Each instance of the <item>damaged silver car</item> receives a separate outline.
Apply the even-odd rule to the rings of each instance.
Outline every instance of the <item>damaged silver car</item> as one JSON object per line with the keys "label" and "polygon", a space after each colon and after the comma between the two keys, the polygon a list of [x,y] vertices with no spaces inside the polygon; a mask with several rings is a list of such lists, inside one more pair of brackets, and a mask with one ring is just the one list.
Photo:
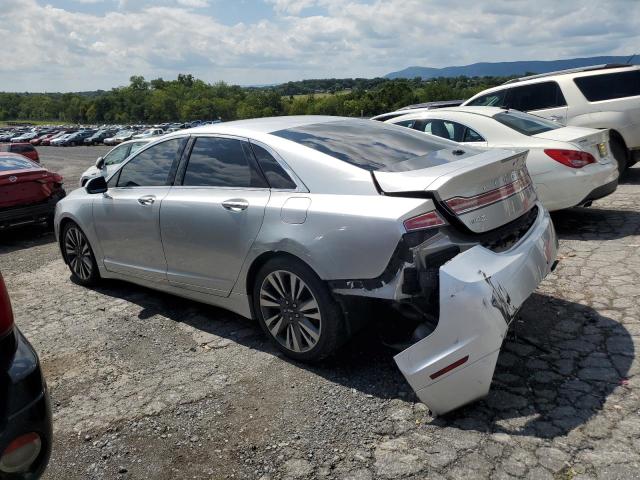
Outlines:
{"label": "damaged silver car", "polygon": [[502,341],[517,310],[555,265],[557,242],[550,217],[538,201],[525,165],[526,151],[479,150],[395,126],[367,120],[332,117],[279,117],[216,124],[169,134],[139,150],[108,178],[96,177],[58,203],[54,225],[63,257],[76,281],[87,286],[103,278],[117,278],[228,309],[246,317],[256,318],[275,345],[294,360],[314,361],[331,355],[363,321],[358,306],[368,302],[384,302],[395,306],[413,320],[409,345],[394,358],[418,396],[436,414],[444,413],[487,394]]}

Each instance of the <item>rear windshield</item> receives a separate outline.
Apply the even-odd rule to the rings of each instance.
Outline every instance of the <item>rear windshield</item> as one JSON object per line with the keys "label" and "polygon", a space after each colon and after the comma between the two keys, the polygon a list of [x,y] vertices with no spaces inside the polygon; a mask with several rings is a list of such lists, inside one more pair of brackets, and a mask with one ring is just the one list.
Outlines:
{"label": "rear windshield", "polygon": [[353,119],[313,124],[272,132],[272,134],[295,142],[369,171],[402,171],[426,168],[444,163],[445,160],[428,155],[438,150],[455,148],[456,144],[404,128],[368,120],[359,120]]}
{"label": "rear windshield", "polygon": [[24,169],[28,169],[33,168],[38,166],[29,160],[25,158],[14,157],[4,156],[0,155],[0,171],[6,171]]}
{"label": "rear windshield", "polygon": [[574,81],[587,100],[592,102],[606,100],[636,96],[640,96],[640,70],[635,70],[631,71],[595,75],[575,78]]}
{"label": "rear windshield", "polygon": [[511,111],[501,112],[493,116],[495,120],[512,129],[522,134],[530,136],[561,128],[562,126],[549,120],[540,117],[517,111],[509,110]]}

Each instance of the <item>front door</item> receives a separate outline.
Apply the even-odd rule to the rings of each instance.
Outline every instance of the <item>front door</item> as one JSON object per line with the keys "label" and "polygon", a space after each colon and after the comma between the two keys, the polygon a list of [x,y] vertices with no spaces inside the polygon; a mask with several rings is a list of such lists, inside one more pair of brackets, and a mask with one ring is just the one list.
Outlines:
{"label": "front door", "polygon": [[160,225],[167,265],[167,275],[169,282],[183,287],[224,296],[231,292],[247,255],[262,225],[265,208],[271,194],[265,180],[257,166],[247,141],[237,138],[203,136],[196,138],[183,175],[163,200],[160,212]]}
{"label": "front door", "polygon": [[179,157],[186,142],[186,138],[175,138],[155,145],[142,151],[128,161],[109,181],[110,187],[105,194],[96,198],[93,207],[94,221],[97,235],[103,254],[105,268],[110,271],[160,281],[166,281],[166,264],[160,234],[159,221],[162,202],[169,192],[174,178]]}

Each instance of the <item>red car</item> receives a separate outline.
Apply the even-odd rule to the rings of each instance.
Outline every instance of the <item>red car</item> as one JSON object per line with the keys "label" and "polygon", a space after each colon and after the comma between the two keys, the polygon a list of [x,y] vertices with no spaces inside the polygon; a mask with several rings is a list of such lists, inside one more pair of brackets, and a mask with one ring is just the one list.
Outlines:
{"label": "red car", "polygon": [[16,153],[24,156],[32,160],[37,163],[39,163],[39,156],[37,150],[29,143],[23,143],[0,144],[0,152],[7,152]]}
{"label": "red car", "polygon": [[75,130],[63,130],[48,136],[44,138],[40,141],[40,145],[43,146],[49,146],[51,141],[52,140],[68,133],[70,133],[74,131]]}
{"label": "red car", "polygon": [[64,179],[58,174],[50,171],[21,155],[1,152],[0,157],[0,231],[7,228],[26,224],[48,222],[52,220],[57,202],[66,195],[62,185]]}
{"label": "red car", "polygon": [[55,134],[54,132],[50,132],[41,135],[29,141],[30,144],[36,146],[36,145],[40,145],[42,141],[43,140]]}

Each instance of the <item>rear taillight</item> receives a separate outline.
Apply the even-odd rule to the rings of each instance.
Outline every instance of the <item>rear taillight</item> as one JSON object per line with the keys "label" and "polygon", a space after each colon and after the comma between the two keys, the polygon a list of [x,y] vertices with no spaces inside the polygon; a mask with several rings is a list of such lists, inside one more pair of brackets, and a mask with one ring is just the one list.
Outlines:
{"label": "rear taillight", "polygon": [[407,232],[409,232],[426,229],[437,227],[441,226],[446,225],[446,222],[440,215],[437,211],[433,211],[410,218],[404,221],[404,226]]}
{"label": "rear taillight", "polygon": [[42,449],[42,441],[39,435],[35,431],[21,436],[12,441],[2,454],[0,458],[0,473],[23,473],[28,472],[33,464],[39,456]]}
{"label": "rear taillight", "polygon": [[0,337],[2,337],[10,331],[13,327],[14,322],[13,315],[9,298],[3,278],[0,273]]}
{"label": "rear taillight", "polygon": [[448,207],[457,215],[463,214],[496,203],[512,196],[528,188],[531,184],[531,180],[528,174],[526,174],[520,176],[513,182],[481,194],[470,197],[455,197],[450,199],[445,202]]}
{"label": "rear taillight", "polygon": [[550,158],[571,168],[581,168],[589,164],[596,163],[596,159],[590,153],[582,151],[558,149],[545,149],[544,151]]}

